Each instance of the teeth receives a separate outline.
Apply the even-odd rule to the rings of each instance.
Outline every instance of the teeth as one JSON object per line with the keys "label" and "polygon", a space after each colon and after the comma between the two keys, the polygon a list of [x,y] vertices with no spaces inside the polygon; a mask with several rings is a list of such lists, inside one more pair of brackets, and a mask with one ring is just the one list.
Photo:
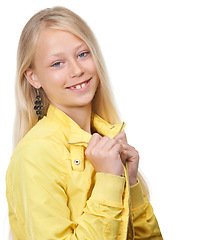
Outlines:
{"label": "teeth", "polygon": [[79,89],[82,87],[79,85],[78,85],[74,88]]}
{"label": "teeth", "polygon": [[80,84],[73,87],[70,88],[72,89],[80,89],[85,87],[86,85],[86,83],[82,83],[80,86]]}
{"label": "teeth", "polygon": [[83,83],[81,86],[82,88],[86,86],[86,83]]}

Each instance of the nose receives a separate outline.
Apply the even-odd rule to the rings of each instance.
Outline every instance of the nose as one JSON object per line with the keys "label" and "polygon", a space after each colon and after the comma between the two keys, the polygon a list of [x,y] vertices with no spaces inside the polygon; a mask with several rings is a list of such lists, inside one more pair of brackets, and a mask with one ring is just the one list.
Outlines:
{"label": "nose", "polygon": [[83,72],[84,74],[83,67],[82,69],[81,63],[78,62],[78,60],[73,60],[70,64],[69,69],[70,69],[69,73],[70,77],[75,78],[73,77],[78,77],[82,76]]}

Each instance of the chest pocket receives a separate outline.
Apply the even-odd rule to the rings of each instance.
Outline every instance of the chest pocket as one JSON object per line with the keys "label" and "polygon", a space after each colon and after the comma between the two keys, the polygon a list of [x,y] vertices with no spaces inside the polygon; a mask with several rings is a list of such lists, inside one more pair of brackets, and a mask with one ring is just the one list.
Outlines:
{"label": "chest pocket", "polygon": [[71,144],[70,147],[70,154],[71,164],[72,170],[77,171],[83,171],[85,168],[85,147],[81,145],[79,145]]}

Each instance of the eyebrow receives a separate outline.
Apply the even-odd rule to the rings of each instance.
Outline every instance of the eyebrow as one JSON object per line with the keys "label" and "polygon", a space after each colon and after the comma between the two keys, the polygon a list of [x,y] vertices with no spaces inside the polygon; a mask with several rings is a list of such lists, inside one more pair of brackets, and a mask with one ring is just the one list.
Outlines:
{"label": "eyebrow", "polygon": [[[76,51],[82,47],[84,46],[88,48],[89,48],[87,44],[83,42],[84,43],[78,44],[79,45],[75,46],[74,51]],[[63,52],[53,52],[55,53],[51,54],[51,57],[53,57],[64,54]]]}
{"label": "eyebrow", "polygon": [[88,45],[84,42],[80,44],[75,47],[75,49],[78,49],[84,46],[88,47]]}

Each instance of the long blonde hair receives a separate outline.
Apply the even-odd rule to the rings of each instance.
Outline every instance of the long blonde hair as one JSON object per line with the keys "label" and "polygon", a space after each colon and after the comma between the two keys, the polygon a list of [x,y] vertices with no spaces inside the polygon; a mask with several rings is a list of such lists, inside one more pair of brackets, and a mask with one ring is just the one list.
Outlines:
{"label": "long blonde hair", "polygon": [[[93,56],[96,66],[100,82],[94,98],[92,102],[92,111],[97,114],[105,120],[112,124],[119,123],[120,121],[118,113],[113,100],[113,95],[111,89],[103,57],[95,37],[92,31],[85,21],[73,12],[66,8],[62,7],[55,7],[42,10],[35,14],[27,23],[22,31],[19,43],[17,55],[17,65],[16,88],[16,115],[14,131],[14,147],[18,143],[31,128],[37,123],[38,119],[34,109],[34,104],[36,96],[35,88],[28,82],[24,74],[27,69],[32,67],[33,63],[36,46],[39,35],[44,28],[50,28],[67,31],[73,33],[85,42],[88,46]],[[46,115],[50,102],[42,88],[40,90],[40,94],[44,105],[43,114]],[[143,189],[147,196],[149,196],[146,184],[141,175],[139,173],[138,177],[141,183]]]}
{"label": "long blonde hair", "polygon": [[[38,119],[35,113],[34,106],[35,98],[36,96],[35,89],[27,80],[24,74],[27,69],[33,66],[33,60],[37,42],[39,35],[44,28],[52,28],[71,32],[83,40],[88,46],[93,56],[96,65],[97,71],[100,81],[97,91],[92,103],[92,111],[107,121],[113,124],[120,122],[119,117],[114,102],[104,61],[98,44],[92,31],[86,23],[77,15],[71,11],[63,7],[55,7],[53,8],[48,8],[40,11],[31,18],[25,26],[22,32],[19,43],[17,55],[17,64],[16,87],[16,115],[14,135],[14,145],[16,145],[31,128],[37,123]],[[43,89],[40,89],[40,94],[44,105],[43,114],[46,115],[49,104],[49,101]]]}

